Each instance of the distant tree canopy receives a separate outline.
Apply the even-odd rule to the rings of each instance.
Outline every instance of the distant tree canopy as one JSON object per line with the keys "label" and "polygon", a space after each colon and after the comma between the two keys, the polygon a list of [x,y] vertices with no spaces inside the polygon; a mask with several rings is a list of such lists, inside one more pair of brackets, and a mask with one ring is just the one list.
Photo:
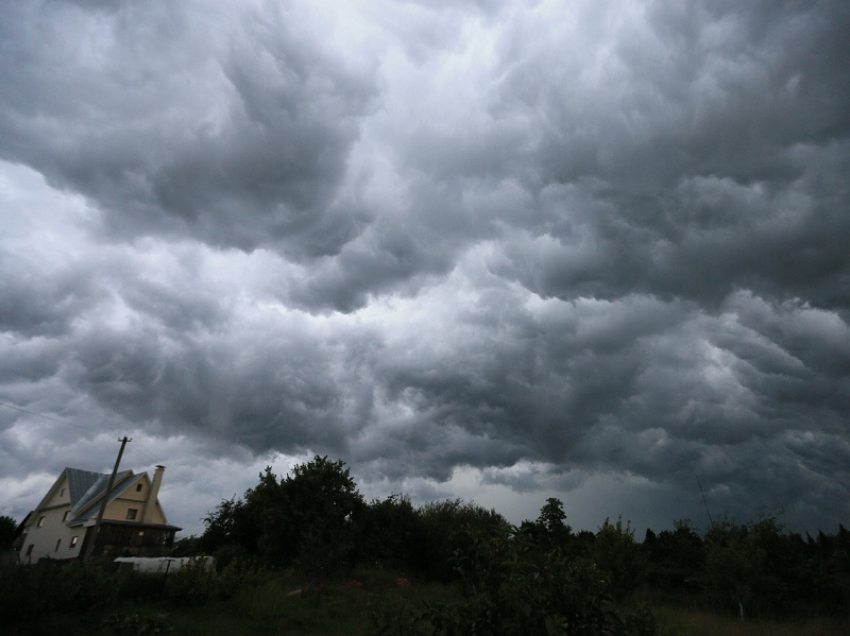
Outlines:
{"label": "distant tree canopy", "polygon": [[205,529],[198,548],[225,558],[250,558],[275,567],[298,566],[320,572],[338,570],[356,563],[368,563],[400,568],[440,578],[451,578],[452,533],[463,528],[477,534],[508,528],[507,520],[494,511],[457,500],[430,503],[417,510],[406,497],[395,495],[366,504],[343,461],[333,461],[317,455],[312,461],[296,466],[285,478],[278,478],[269,467],[259,477],[259,483],[239,499],[224,500],[205,519]]}
{"label": "distant tree canopy", "polygon": [[[513,527],[497,512],[458,499],[431,502],[416,508],[404,494],[365,502],[343,461],[316,456],[281,479],[268,467],[243,497],[223,501],[206,518],[203,536],[179,543],[179,550],[214,553],[221,565],[244,558],[269,567],[297,567],[316,576],[341,571],[359,565],[384,567],[433,580],[473,582],[501,571],[514,571],[533,577],[554,575],[547,563],[573,567],[602,578],[608,596],[620,601],[643,585],[672,600],[685,601],[728,613],[777,614],[795,610],[846,614],[850,605],[850,532],[840,525],[836,536],[819,532],[816,538],[787,533],[774,516],[743,525],[723,517],[701,534],[686,520],[675,521],[672,530],[647,531],[643,543],[636,542],[630,522],[605,520],[596,532],[571,530],[560,499],[547,498],[536,520]],[[573,585],[575,572],[561,582]],[[2,522],[14,533],[14,520]],[[500,583],[491,591],[501,594]]]}

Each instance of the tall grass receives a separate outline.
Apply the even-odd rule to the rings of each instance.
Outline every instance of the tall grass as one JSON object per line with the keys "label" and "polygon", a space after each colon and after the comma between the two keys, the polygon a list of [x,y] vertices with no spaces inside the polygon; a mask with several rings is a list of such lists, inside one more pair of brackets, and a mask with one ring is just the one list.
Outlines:
{"label": "tall grass", "polygon": [[663,636],[845,636],[850,633],[850,619],[842,619],[822,617],[788,620],[753,619],[741,620],[737,618],[712,613],[702,610],[670,605],[653,605],[652,610],[657,620],[659,633]]}

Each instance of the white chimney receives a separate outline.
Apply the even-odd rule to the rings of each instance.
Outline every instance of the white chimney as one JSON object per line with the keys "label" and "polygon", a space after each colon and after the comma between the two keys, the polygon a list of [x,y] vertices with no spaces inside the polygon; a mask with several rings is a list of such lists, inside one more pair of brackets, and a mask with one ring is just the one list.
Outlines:
{"label": "white chimney", "polygon": [[162,480],[165,467],[157,464],[148,497],[145,503],[142,521],[144,523],[150,523],[156,509],[156,503]]}

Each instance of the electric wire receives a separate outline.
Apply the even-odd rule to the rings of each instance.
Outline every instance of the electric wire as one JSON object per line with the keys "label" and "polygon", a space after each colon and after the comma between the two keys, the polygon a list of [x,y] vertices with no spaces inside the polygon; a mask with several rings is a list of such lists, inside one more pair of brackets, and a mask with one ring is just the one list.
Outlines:
{"label": "electric wire", "polygon": [[[4,401],[0,401],[1,406],[47,420],[52,422],[95,433],[113,433],[114,431],[102,428],[82,425],[73,423],[66,420],[27,409]],[[220,502],[226,498],[217,493],[214,493],[194,480],[185,475],[173,465],[169,467],[169,473],[173,474],[179,479],[189,485],[193,486],[204,494],[213,498]],[[146,448],[136,440],[130,448],[145,456],[156,464],[168,464]]]}

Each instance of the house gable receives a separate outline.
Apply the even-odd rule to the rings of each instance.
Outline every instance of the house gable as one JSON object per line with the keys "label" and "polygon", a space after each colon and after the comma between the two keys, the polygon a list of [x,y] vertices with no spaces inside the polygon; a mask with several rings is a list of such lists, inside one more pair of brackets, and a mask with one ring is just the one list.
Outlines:
{"label": "house gable", "polygon": [[41,509],[65,506],[70,507],[71,501],[67,477],[64,470],[63,473],[53,486],[39,507]]}
{"label": "house gable", "polygon": [[[38,506],[28,517],[21,543],[21,559],[26,562],[33,562],[45,557],[60,559],[76,558],[81,555],[84,542],[100,511],[109,481],[109,475],[70,468],[65,468]],[[169,525],[158,499],[158,493],[164,468],[158,465],[154,481],[145,473],[135,475],[131,469],[117,475],[104,510],[103,523],[115,527],[105,533],[106,552],[120,549],[124,546],[139,550],[160,550],[170,545],[178,528]]]}

